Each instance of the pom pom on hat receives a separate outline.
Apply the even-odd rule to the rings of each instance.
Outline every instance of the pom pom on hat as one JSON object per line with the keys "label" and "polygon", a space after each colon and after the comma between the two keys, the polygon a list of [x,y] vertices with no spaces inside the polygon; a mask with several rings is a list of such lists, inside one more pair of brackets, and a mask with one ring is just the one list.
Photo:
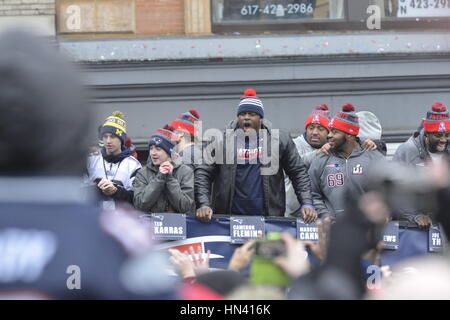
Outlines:
{"label": "pom pom on hat", "polygon": [[120,111],[114,111],[112,114],[113,117],[116,117],[121,119],[124,120],[124,113]]}
{"label": "pom pom on hat", "polygon": [[111,116],[107,117],[105,121],[100,130],[100,135],[102,136],[106,133],[110,133],[116,136],[121,140],[122,144],[123,145],[124,145],[127,137],[126,130],[126,122],[124,119],[124,113],[120,111],[114,111]]}
{"label": "pom pom on hat", "polygon": [[437,102],[432,105],[432,111],[435,112],[446,112],[447,110],[446,106],[444,105],[440,102]]}
{"label": "pom pom on hat", "polygon": [[434,133],[438,132],[443,133],[450,131],[450,121],[449,112],[447,111],[447,107],[440,102],[437,102],[432,105],[431,110],[427,112],[426,117],[423,121],[424,131],[428,133]]}
{"label": "pom pom on hat", "polygon": [[195,118],[200,119],[200,116],[197,110],[193,109],[190,109],[189,111]]}
{"label": "pom pom on hat", "polygon": [[328,111],[329,109],[328,105],[324,104],[318,106],[317,107],[316,105],[315,110],[319,110]]}
{"label": "pom pom on hat", "polygon": [[175,145],[178,140],[178,139],[177,135],[172,132],[176,129],[172,126],[167,124],[161,129],[156,130],[155,134],[152,135],[149,142],[149,146],[150,148],[153,144],[154,145],[161,148],[170,156],[172,153]]}
{"label": "pom pom on hat", "polygon": [[249,88],[244,91],[244,96],[240,98],[242,99],[250,97],[253,97],[258,98],[256,94],[256,91],[253,89]]}
{"label": "pom pom on hat", "polygon": [[342,111],[340,112],[330,121],[329,126],[331,128],[342,131],[351,135],[357,136],[360,130],[359,121],[357,115],[353,112],[357,109],[353,105],[349,103],[345,103],[342,107]]}
{"label": "pom pom on hat", "polygon": [[196,131],[198,130],[195,126],[195,124],[200,118],[198,111],[194,109],[190,109],[189,111],[182,114],[175,120],[172,122],[171,126],[173,127],[173,131],[178,130],[186,132],[193,136],[196,136],[198,132]]}
{"label": "pom pom on hat", "polygon": [[238,106],[237,114],[239,117],[239,114],[246,112],[252,112],[257,114],[262,118],[264,118],[264,107],[260,98],[256,95],[256,91],[253,89],[249,88],[244,91],[244,96],[240,98],[240,102]]}
{"label": "pom pom on hat", "polygon": [[355,111],[355,107],[353,105],[349,103],[345,103],[342,107],[342,111],[345,112],[353,112]]}
{"label": "pom pom on hat", "polygon": [[308,118],[306,119],[304,128],[307,130],[307,127],[311,124],[318,124],[322,126],[328,131],[329,131],[329,127],[328,127],[330,119],[329,109],[327,105],[325,104],[321,104],[323,105],[316,106],[313,110]]}

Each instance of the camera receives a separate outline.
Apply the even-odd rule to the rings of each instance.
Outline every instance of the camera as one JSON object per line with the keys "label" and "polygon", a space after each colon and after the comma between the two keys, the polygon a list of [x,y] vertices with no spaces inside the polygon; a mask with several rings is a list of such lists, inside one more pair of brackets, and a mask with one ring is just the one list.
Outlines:
{"label": "camera", "polygon": [[267,234],[265,239],[257,241],[254,246],[255,251],[250,270],[250,282],[255,285],[271,285],[280,287],[284,287],[289,284],[290,280],[287,274],[280,268],[273,263],[273,259],[277,257],[286,255],[286,249],[285,244],[281,239],[281,234],[277,232],[271,232]]}
{"label": "camera", "polygon": [[286,250],[284,242],[281,240],[263,240],[261,241],[257,241],[255,244],[255,256],[259,257],[259,258],[268,260],[272,260],[277,257],[286,255]]}

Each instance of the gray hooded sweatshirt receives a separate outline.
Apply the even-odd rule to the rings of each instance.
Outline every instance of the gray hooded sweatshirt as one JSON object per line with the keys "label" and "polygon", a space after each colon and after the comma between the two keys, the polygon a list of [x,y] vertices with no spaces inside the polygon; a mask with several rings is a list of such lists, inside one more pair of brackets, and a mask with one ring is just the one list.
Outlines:
{"label": "gray hooded sweatshirt", "polygon": [[314,205],[320,217],[341,215],[344,211],[345,205],[345,192],[350,192],[362,195],[365,191],[368,170],[372,163],[382,161],[386,161],[383,155],[377,151],[364,151],[362,148],[353,152],[347,160],[341,154],[334,154],[330,156],[324,155],[317,156],[311,165],[309,171]]}

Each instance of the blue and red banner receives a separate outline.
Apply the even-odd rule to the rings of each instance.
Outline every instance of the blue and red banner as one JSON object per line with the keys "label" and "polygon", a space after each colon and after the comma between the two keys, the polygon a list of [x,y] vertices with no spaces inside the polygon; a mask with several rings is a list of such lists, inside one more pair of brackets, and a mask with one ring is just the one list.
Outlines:
{"label": "blue and red banner", "polygon": [[[183,240],[160,243],[158,249],[165,250],[170,248],[174,248],[187,252],[191,245],[197,253],[199,248],[203,254],[211,249],[210,264],[210,268],[226,269],[229,261],[235,249],[241,245],[231,243],[230,232],[230,219],[226,216],[217,216],[207,223],[200,222],[195,217],[189,216],[186,218],[187,224],[187,238]],[[383,265],[387,264],[393,266],[411,257],[429,253],[428,242],[428,231],[424,231],[413,228],[405,228],[400,225],[398,236],[398,250],[386,250],[382,252],[381,259]],[[288,218],[283,219],[277,218],[265,218],[265,232],[286,232],[295,237],[297,236],[296,220]],[[310,254],[309,256],[310,260],[313,264],[317,264],[317,259]]]}

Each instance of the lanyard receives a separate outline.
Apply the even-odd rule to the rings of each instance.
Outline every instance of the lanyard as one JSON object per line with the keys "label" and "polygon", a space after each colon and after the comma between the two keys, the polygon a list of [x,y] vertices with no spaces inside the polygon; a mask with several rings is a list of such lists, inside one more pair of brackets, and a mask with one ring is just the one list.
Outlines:
{"label": "lanyard", "polygon": [[[105,177],[108,181],[108,177],[106,168],[105,163],[105,161],[102,157],[103,162],[103,166],[105,175]],[[110,180],[113,181],[119,169],[120,165],[122,161],[122,159],[118,164],[116,171],[112,179]]]}

